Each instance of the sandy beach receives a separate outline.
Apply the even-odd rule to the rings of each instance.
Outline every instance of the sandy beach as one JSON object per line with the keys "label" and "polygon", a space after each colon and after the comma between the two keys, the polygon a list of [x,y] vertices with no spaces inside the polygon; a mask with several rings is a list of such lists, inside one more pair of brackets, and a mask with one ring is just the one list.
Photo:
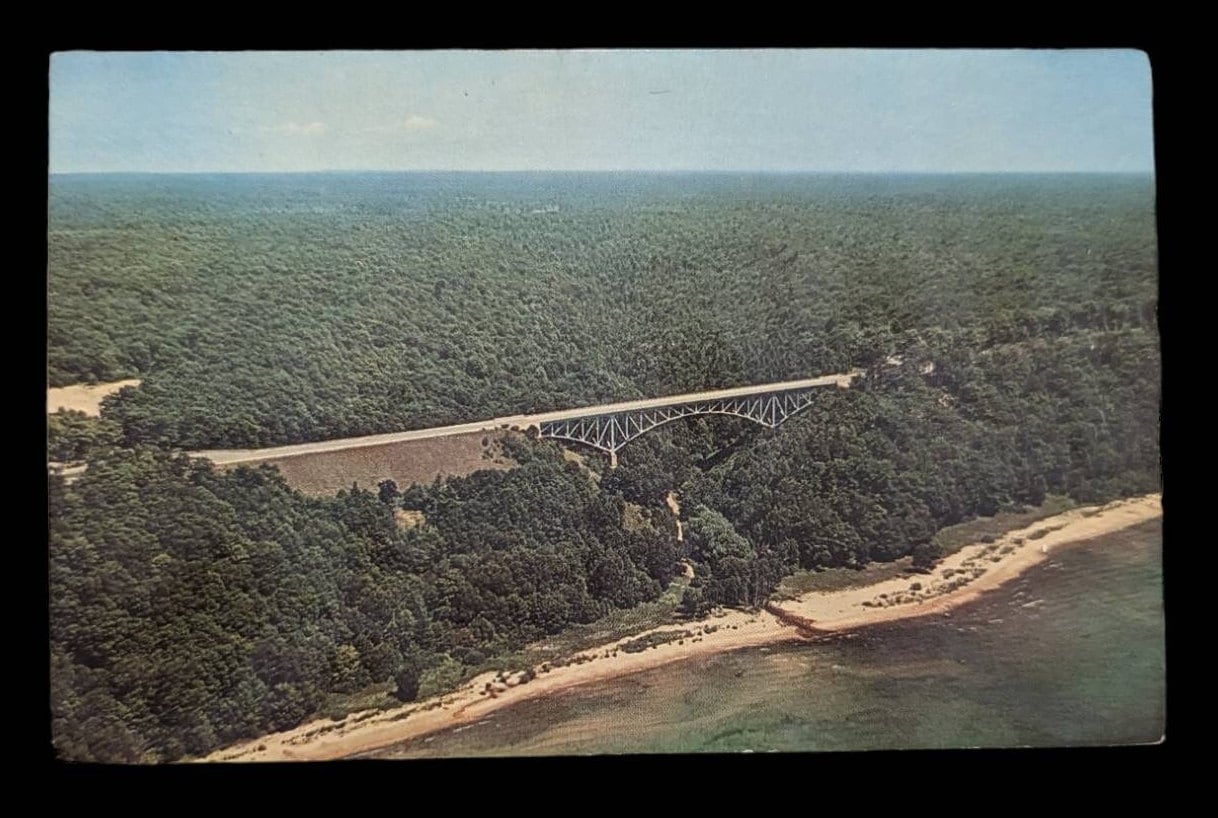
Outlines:
{"label": "sandy beach", "polygon": [[[818,636],[911,617],[945,613],[1012,579],[1049,557],[1054,550],[1148,521],[1162,515],[1161,495],[1154,494],[1099,506],[1077,508],[983,542],[968,545],[939,562],[929,573],[900,577],[841,591],[808,593],[795,600],[772,603],[759,612],[728,611],[694,622],[668,625],[612,642],[567,658],[566,664],[546,664],[534,669],[534,679],[515,672],[505,678],[493,672],[480,675],[452,693],[389,710],[352,713],[342,721],[316,720],[289,731],[252,740],[211,753],[203,761],[272,761],[337,759],[363,753],[444,729],[478,721],[494,711],[528,699],[653,668],[676,661],[749,647]],[[627,652],[623,646],[642,637],[658,634],[671,640],[637,652]]]}
{"label": "sandy beach", "polygon": [[[1161,495],[1154,494],[1099,506],[1077,508],[996,537],[992,543],[973,543],[940,561],[928,574],[896,578],[867,586],[828,593],[813,593],[775,606],[790,622],[823,632],[837,632],[888,621],[943,612],[970,601],[986,591],[998,587],[1044,559],[1056,548],[1087,540],[1161,516]],[[910,588],[915,583],[921,586],[917,591]]]}

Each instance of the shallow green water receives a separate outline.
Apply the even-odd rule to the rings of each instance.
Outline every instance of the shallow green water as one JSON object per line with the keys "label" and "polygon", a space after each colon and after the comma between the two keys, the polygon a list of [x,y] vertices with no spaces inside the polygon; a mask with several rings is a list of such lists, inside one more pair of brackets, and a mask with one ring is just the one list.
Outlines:
{"label": "shallow green water", "polygon": [[1160,525],[1158,521],[1064,550],[1008,585],[951,614],[870,628],[817,643],[748,650],[673,665],[504,709],[480,723],[413,740],[371,755],[382,758],[449,756],[617,753],[848,750],[906,748],[1044,746],[1138,743],[1158,740],[1165,730],[1165,667]]}

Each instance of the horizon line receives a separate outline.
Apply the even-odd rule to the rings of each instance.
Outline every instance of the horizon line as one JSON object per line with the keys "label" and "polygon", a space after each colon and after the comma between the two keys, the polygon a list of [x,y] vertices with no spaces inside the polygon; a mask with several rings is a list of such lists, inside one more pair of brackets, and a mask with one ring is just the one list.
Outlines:
{"label": "horizon line", "polygon": [[929,170],[789,169],[598,169],[561,168],[551,169],[444,169],[424,168],[402,169],[376,168],[326,168],[306,170],[84,170],[48,171],[48,176],[152,176],[285,175],[384,173],[515,174],[530,173],[577,174],[641,174],[772,175],[992,175],[1155,175],[1155,168],[1133,170],[1111,169],[1073,170],[1053,169]]}

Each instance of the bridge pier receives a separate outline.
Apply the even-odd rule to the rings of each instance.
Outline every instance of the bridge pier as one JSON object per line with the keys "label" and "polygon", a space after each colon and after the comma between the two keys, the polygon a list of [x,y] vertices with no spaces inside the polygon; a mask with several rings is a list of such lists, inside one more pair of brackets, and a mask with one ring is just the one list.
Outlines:
{"label": "bridge pier", "polygon": [[618,466],[618,462],[617,458],[616,451],[609,451],[610,459],[610,469],[615,470]]}

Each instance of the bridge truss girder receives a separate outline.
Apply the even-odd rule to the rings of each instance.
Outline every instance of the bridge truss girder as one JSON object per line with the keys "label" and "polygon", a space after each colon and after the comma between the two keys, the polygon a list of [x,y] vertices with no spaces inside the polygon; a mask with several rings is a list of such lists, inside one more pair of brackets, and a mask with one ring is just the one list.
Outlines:
{"label": "bridge truss girder", "polygon": [[702,415],[719,414],[745,418],[772,429],[811,404],[814,393],[820,386],[740,397],[706,400],[612,413],[582,416],[559,420],[541,422],[538,426],[539,437],[579,442],[610,454],[612,462],[616,463],[616,453],[629,442],[664,424],[683,418]]}

